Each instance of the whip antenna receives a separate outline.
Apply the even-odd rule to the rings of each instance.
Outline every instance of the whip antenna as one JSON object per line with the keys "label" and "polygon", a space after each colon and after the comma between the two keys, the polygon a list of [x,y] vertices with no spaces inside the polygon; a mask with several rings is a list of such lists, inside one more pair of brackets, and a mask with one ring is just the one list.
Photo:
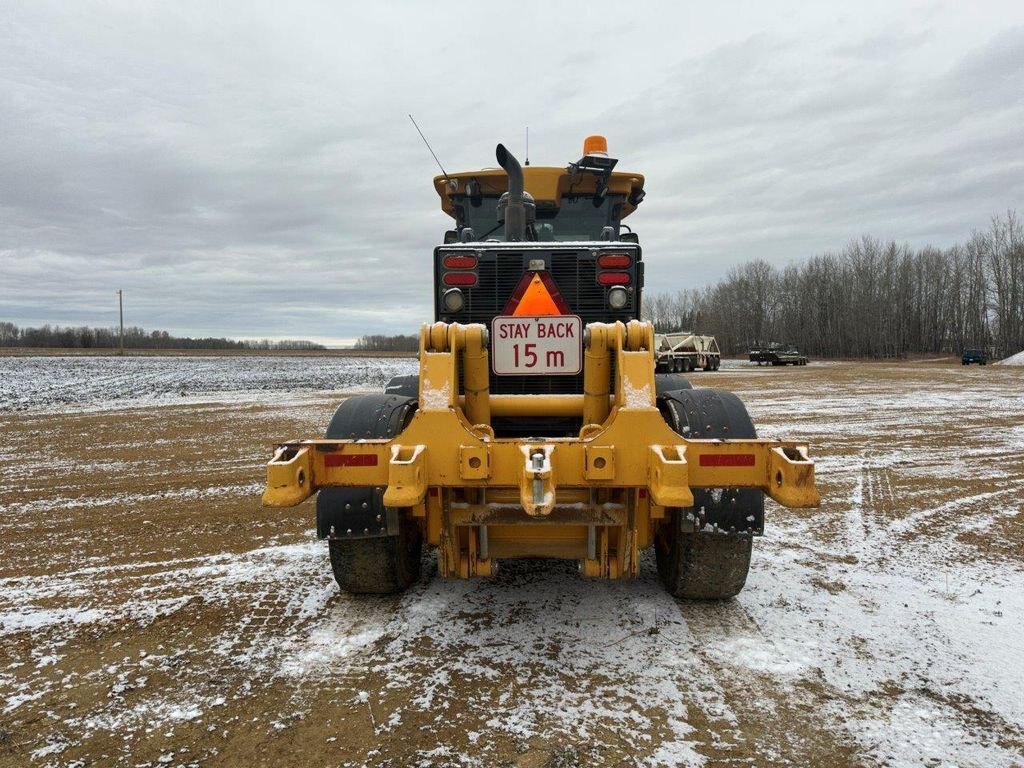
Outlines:
{"label": "whip antenna", "polygon": [[420,128],[411,114],[408,114],[409,117],[424,143],[430,152],[442,172],[442,174],[447,181],[449,178],[447,173],[440,162]]}

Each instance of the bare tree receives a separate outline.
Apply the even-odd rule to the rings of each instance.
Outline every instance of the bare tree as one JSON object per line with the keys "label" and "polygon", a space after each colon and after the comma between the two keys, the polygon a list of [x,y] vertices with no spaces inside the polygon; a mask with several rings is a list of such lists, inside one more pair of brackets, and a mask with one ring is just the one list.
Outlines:
{"label": "bare tree", "polygon": [[779,270],[759,259],[731,268],[716,285],[701,290],[689,289],[675,294],[647,294],[647,314],[659,331],[689,328],[716,335],[723,350],[733,354],[754,343],[772,341],[795,342],[812,355],[836,357],[900,357],[910,353],[959,353],[966,347],[988,347],[1001,356],[1024,349],[1024,231],[1013,211],[994,219],[989,231],[974,234],[965,244],[942,250],[927,246],[915,251],[908,246],[864,236],[848,244],[839,255],[827,253]]}
{"label": "bare tree", "polygon": [[1015,213],[1009,210],[1004,218],[994,217],[989,231],[984,240],[986,248],[991,279],[990,291],[996,323],[996,340],[997,352],[1001,355],[1011,354],[1024,347],[1024,233]]}

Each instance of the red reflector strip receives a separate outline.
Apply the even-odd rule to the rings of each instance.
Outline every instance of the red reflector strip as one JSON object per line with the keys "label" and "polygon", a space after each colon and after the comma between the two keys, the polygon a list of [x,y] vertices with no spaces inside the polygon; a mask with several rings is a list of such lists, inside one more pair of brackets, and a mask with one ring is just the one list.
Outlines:
{"label": "red reflector strip", "polygon": [[754,454],[701,454],[699,464],[700,466],[711,467],[744,467],[755,466],[756,458]]}
{"label": "red reflector strip", "polygon": [[598,265],[602,268],[628,268],[631,263],[631,256],[624,254],[607,254],[598,257]]}
{"label": "red reflector strip", "polygon": [[443,263],[444,267],[450,269],[474,269],[477,265],[477,257],[470,255],[449,255],[444,258]]}
{"label": "red reflector strip", "polygon": [[598,284],[605,285],[630,284],[631,280],[629,273],[619,272],[604,272],[598,274],[597,278]]}
{"label": "red reflector strip", "polygon": [[324,460],[325,467],[355,467],[378,466],[378,458],[376,454],[356,454],[335,453],[325,455]]}
{"label": "red reflector strip", "polygon": [[464,272],[462,273],[448,273],[444,274],[443,281],[446,286],[475,286],[477,283],[477,275],[474,273]]}

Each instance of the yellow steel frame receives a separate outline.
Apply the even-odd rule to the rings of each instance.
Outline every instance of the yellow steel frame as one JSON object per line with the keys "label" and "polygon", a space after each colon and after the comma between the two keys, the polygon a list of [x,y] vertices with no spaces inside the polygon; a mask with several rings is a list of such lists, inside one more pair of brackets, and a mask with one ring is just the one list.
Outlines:
{"label": "yellow steel frame", "polygon": [[[649,546],[666,509],[693,506],[692,488],[757,487],[786,507],[811,507],[820,503],[806,443],[772,440],[693,440],[682,438],[667,425],[656,406],[652,325],[636,322],[587,325],[585,337],[583,396],[490,396],[486,329],[482,325],[432,324],[421,331],[419,408],[406,428],[395,438],[374,440],[306,440],[279,444],[267,468],[268,480],[262,501],[269,506],[293,506],[325,486],[385,487],[384,505],[405,509],[422,524],[428,543],[439,546],[442,575],[484,575],[492,572],[495,558],[519,556],[549,556],[579,559],[585,575],[611,577],[636,574],[639,550]],[[497,439],[490,425],[491,415],[534,416],[580,415],[584,424],[577,438]],[[346,462],[326,462],[326,456],[346,455]],[[614,355],[616,380],[612,388],[609,370]],[[461,367],[464,392],[458,391]]]}

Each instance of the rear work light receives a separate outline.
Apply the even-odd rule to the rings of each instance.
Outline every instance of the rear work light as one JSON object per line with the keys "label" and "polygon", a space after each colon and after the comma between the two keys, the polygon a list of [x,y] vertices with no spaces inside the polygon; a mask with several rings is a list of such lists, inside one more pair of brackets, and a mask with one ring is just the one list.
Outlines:
{"label": "rear work light", "polygon": [[477,257],[473,255],[446,255],[443,260],[443,266],[447,269],[472,269],[476,267],[478,262]]}
{"label": "rear work light", "polygon": [[615,286],[610,288],[607,295],[607,299],[609,307],[614,310],[619,311],[623,310],[627,305],[629,301],[629,295],[626,289],[621,286]]}
{"label": "rear work light", "polygon": [[442,300],[445,310],[449,312],[457,312],[462,310],[465,305],[465,298],[463,292],[458,288],[450,288],[445,290],[442,296]]}
{"label": "rear work light", "polygon": [[597,280],[600,285],[624,285],[631,283],[631,277],[629,273],[623,272],[605,272],[597,274]]}
{"label": "rear work light", "polygon": [[447,286],[464,286],[471,287],[476,285],[478,279],[476,274],[471,272],[450,272],[443,275],[443,283]]}
{"label": "rear work light", "polygon": [[626,254],[606,254],[598,257],[598,266],[603,269],[612,268],[620,269],[629,267],[632,261],[631,256]]}

